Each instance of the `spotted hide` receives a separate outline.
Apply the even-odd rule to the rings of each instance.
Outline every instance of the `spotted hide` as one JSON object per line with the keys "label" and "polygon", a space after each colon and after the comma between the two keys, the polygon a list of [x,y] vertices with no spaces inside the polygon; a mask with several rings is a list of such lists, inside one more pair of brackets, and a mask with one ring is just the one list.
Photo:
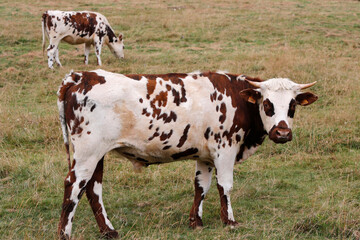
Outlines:
{"label": "spotted hide", "polygon": [[95,45],[95,51],[98,65],[101,65],[101,60],[100,56],[103,43],[107,45],[116,58],[124,58],[123,48],[124,48],[122,37],[122,33],[117,37],[111,27],[107,19],[100,13],[84,11],[75,12],[52,11],[48,10],[42,16],[42,27],[43,39],[42,46],[44,52],[45,44],[45,35],[47,35],[49,40],[49,45],[47,49],[48,63],[49,68],[53,68],[54,61],[60,66],[59,53],[58,46],[61,40],[73,45],[85,43],[85,57],[84,62],[88,65],[88,57],[91,45]]}
{"label": "spotted hide", "polygon": [[[102,234],[107,237],[117,237],[118,234],[108,219],[102,199],[102,175],[104,155],[111,150],[115,150],[132,162],[136,170],[144,166],[188,159],[197,160],[195,175],[195,198],[190,213],[190,226],[194,228],[202,226],[202,208],[204,198],[209,189],[214,167],[216,171],[217,188],[219,192],[221,205],[220,216],[224,224],[232,226],[236,225],[230,200],[230,193],[233,183],[233,166],[249,157],[263,141],[267,134],[273,142],[284,143],[292,139],[291,130],[296,105],[308,105],[318,98],[312,93],[303,93],[299,90],[309,86],[294,83],[288,79],[272,79],[263,81],[245,76],[216,72],[180,74],[176,73],[160,75],[124,75],[97,70],[89,72],[72,72],[65,77],[58,91],[58,104],[60,117],[69,164],[69,172],[65,180],[65,192],[58,232],[62,238],[70,238],[74,213],[83,192],[87,195]],[[70,138],[74,148],[73,160],[70,167],[69,142]]]}

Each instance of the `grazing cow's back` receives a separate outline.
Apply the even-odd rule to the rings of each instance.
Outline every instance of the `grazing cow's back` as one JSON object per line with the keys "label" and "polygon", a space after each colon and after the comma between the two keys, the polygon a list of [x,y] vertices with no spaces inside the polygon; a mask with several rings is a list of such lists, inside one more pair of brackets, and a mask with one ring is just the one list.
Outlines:
{"label": "grazing cow's back", "polygon": [[117,37],[111,27],[106,17],[99,13],[85,11],[77,12],[51,11],[49,10],[44,13],[42,17],[43,43],[43,52],[45,45],[45,35],[47,35],[49,39],[49,46],[47,49],[49,68],[53,68],[54,61],[61,66],[58,55],[58,46],[61,40],[62,41],[75,45],[76,44],[85,44],[85,64],[87,64],[91,45],[95,45],[95,51],[99,65],[101,65],[101,61],[100,56],[103,43],[107,45],[113,54],[118,58],[124,58],[123,47],[122,34]]}
{"label": "grazing cow's back", "polygon": [[[110,222],[102,220],[107,218],[102,201],[94,199],[94,194],[101,197],[101,179],[94,180],[102,173],[103,157],[108,151],[114,149],[131,161],[136,169],[145,166],[187,159],[197,160],[194,203],[190,213],[190,227],[202,226],[202,202],[210,186],[212,171],[216,167],[217,185],[221,200],[221,219],[225,224],[236,225],[230,202],[230,191],[232,187],[234,164],[243,160],[255,152],[256,147],[261,144],[268,132],[273,141],[282,143],[291,140],[291,128],[293,115],[287,114],[295,106],[291,105],[292,99],[299,104],[306,105],[300,101],[306,98],[307,105],[316,100],[316,95],[300,93],[300,89],[310,85],[298,85],[287,79],[280,80],[276,79],[264,82],[241,75],[208,72],[201,73],[153,75],[125,75],[111,73],[101,70],[90,72],[71,72],[64,80],[59,90],[59,99],[58,103],[65,142],[68,151],[68,130],[75,150],[73,162],[65,182],[65,191],[63,209],[59,227],[59,235],[70,236],[73,215],[82,191],[86,191],[94,212],[101,210],[102,215],[96,218],[102,233],[110,237],[118,236]],[[273,85],[269,86],[268,82],[275,82],[276,87],[280,86],[280,95],[288,105],[280,104],[271,107],[272,102],[277,102],[273,98]],[[253,80],[252,84],[263,86],[255,90],[248,80]],[[288,90],[288,86],[295,87]],[[286,111],[285,118],[282,111]],[[272,124],[271,128],[266,127]]]}

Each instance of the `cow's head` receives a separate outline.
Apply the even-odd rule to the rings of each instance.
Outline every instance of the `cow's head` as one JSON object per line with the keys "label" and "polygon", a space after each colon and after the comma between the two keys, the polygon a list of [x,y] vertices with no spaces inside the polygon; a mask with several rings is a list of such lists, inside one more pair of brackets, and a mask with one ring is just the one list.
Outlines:
{"label": "cow's head", "polygon": [[108,46],[115,57],[120,58],[124,58],[124,48],[123,37],[121,33],[119,36],[120,37],[113,36],[112,39],[109,39]]}
{"label": "cow's head", "polygon": [[275,78],[262,82],[257,82],[247,81],[252,85],[256,87],[256,89],[247,89],[240,92],[241,97],[247,101],[259,105],[259,111],[265,129],[268,134],[270,139],[276,143],[285,143],[292,140],[292,130],[291,132],[296,105],[306,106],[316,101],[319,97],[309,92],[301,92],[301,90],[313,86],[316,82],[308,84],[297,84],[288,79],[280,78]]}

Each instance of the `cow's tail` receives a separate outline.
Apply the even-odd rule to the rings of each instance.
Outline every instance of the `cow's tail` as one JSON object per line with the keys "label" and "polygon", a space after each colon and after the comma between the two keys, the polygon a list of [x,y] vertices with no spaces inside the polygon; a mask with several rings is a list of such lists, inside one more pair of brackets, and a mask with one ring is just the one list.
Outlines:
{"label": "cow's tail", "polygon": [[57,106],[58,104],[59,115],[63,136],[67,157],[67,159],[69,170],[71,169],[70,153],[69,146],[69,136],[66,122],[65,107],[65,98],[67,90],[72,86],[76,84],[76,83],[73,78],[73,71],[72,71],[68,74],[67,74],[63,80],[61,85],[57,93],[58,97]]}
{"label": "cow's tail", "polygon": [[42,16],[42,51],[44,57],[45,43],[45,32],[46,22],[47,12],[45,12]]}

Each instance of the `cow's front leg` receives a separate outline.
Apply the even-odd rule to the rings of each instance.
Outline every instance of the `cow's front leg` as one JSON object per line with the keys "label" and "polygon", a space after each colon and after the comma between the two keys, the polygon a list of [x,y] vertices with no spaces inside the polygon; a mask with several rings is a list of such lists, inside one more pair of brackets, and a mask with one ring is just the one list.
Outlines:
{"label": "cow's front leg", "polygon": [[99,39],[101,38],[97,38],[94,40],[95,44],[95,53],[97,58],[97,62],[100,67],[102,65],[100,56],[102,47],[102,40]]}
{"label": "cow's front leg", "polygon": [[230,198],[230,192],[232,188],[233,184],[233,173],[235,158],[236,154],[233,156],[225,152],[222,156],[221,153],[215,161],[216,172],[217,184],[218,191],[219,191],[221,207],[221,219],[225,225],[235,226],[239,224],[234,219]]}
{"label": "cow's front leg", "polygon": [[84,57],[84,62],[87,66],[88,63],[88,61],[91,45],[91,43],[85,43],[84,53],[85,59]]}
{"label": "cow's front leg", "polygon": [[64,193],[64,197],[62,207],[62,211],[58,228],[58,234],[61,239],[70,239],[71,231],[72,227],[72,223],[76,208],[84,192],[87,183],[90,179],[94,171],[95,167],[92,168],[90,165],[86,168],[76,160],[74,159],[72,167],[69,172],[64,182],[64,186],[65,188]]}
{"label": "cow's front leg", "polygon": [[93,175],[86,187],[86,195],[90,204],[100,230],[103,236],[107,238],[116,238],[119,236],[117,231],[115,231],[110,221],[107,216],[103,202],[102,197],[102,187],[103,169],[103,165],[104,157],[98,163]]}
{"label": "cow's front leg", "polygon": [[50,43],[47,49],[48,63],[48,67],[51,69],[53,69],[53,65],[55,60],[55,56],[57,47],[57,44],[53,43]]}
{"label": "cow's front leg", "polygon": [[197,161],[196,170],[196,174],[194,183],[195,187],[195,195],[193,204],[192,208],[190,212],[190,227],[194,228],[201,227],[203,226],[202,217],[202,210],[203,202],[204,198],[210,187],[211,183],[212,172],[213,168],[205,163],[200,161]]}

